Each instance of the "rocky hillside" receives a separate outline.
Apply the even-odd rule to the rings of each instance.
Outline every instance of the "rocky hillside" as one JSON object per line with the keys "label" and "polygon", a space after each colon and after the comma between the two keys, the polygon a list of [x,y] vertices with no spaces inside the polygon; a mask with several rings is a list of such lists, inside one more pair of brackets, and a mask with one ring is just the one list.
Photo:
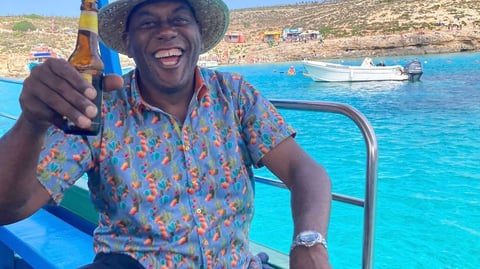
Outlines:
{"label": "rocky hillside", "polygon": [[[236,10],[232,12],[230,30],[243,32],[249,41],[245,44],[231,44],[221,43],[214,51],[221,56],[230,55],[230,62],[292,61],[301,60],[305,58],[330,58],[417,54],[468,51],[480,51],[480,6],[477,0],[453,1],[449,0],[431,1],[405,0],[338,0],[336,1],[305,1],[301,4],[263,8]],[[297,27],[320,31],[324,38],[323,42],[290,43],[282,42],[271,46],[262,41],[263,32]],[[232,54],[238,57],[232,60]]]}
{"label": "rocky hillside", "polygon": [[480,25],[480,6],[478,0],[447,1],[449,0],[431,1],[405,0],[339,0],[335,1],[325,1],[321,3],[314,2],[310,3],[264,8],[236,10],[232,13],[231,30],[244,30],[252,34],[251,38],[255,38],[260,31],[280,29],[284,27],[300,27],[319,30],[326,35],[342,37],[390,34],[408,31],[427,30],[438,29],[439,23],[454,23],[465,26]]}
{"label": "rocky hillside", "polygon": [[[284,61],[294,61],[306,58],[330,58],[418,54],[480,50],[480,6],[477,0],[450,0],[428,1],[406,0],[336,0],[331,1],[304,1],[300,4],[249,9],[232,10],[229,31],[239,31],[245,34],[247,42],[239,44],[222,42],[211,51],[223,64]],[[53,48],[62,55],[69,56],[75,44],[75,35],[77,27],[77,18],[45,17],[30,15],[28,16],[0,17],[0,76],[21,77],[27,75],[25,67],[29,50],[37,44],[44,44]],[[280,31],[284,28],[299,28],[320,31],[324,41],[290,42],[279,42],[268,44],[263,41],[263,32],[268,31]],[[18,30],[18,25],[33,25],[32,30],[26,32]],[[123,64],[130,64],[130,59],[122,57]]]}

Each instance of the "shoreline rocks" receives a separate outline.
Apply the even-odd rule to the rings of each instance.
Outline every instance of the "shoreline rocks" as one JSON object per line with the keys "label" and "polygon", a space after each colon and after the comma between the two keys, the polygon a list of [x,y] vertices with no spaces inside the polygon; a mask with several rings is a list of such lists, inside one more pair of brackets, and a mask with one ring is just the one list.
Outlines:
{"label": "shoreline rocks", "polygon": [[[480,29],[464,27],[460,30],[452,30],[448,29],[432,31],[422,31],[410,33],[383,35],[360,36],[341,38],[327,38],[321,41],[317,40],[310,40],[302,42],[281,42],[273,45],[263,42],[231,43],[222,42],[209,53],[215,55],[219,65],[267,63],[300,61],[305,59],[318,60],[365,57],[379,57],[436,54],[463,52],[473,52],[480,51]],[[27,60],[28,54],[18,52],[9,54],[6,51],[0,52],[0,77],[4,77],[20,79],[28,76]],[[122,66],[133,66],[133,60],[121,54],[120,59]],[[56,48],[63,53],[71,48]],[[52,34],[54,38],[62,38],[61,34]]]}

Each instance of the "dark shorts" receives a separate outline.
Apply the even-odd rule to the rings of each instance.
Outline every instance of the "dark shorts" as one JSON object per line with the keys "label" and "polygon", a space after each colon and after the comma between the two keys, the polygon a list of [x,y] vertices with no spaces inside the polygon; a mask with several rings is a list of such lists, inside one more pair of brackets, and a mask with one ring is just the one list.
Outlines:
{"label": "dark shorts", "polygon": [[95,258],[93,263],[83,266],[77,269],[145,269],[138,261],[129,256],[124,254],[114,253],[98,253]]}

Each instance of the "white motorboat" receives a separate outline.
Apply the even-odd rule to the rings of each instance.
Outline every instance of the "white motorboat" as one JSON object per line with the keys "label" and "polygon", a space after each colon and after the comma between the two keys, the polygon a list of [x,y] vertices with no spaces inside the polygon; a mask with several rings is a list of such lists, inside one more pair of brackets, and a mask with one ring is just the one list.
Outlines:
{"label": "white motorboat", "polygon": [[214,60],[199,60],[197,63],[197,65],[201,67],[205,67],[210,68],[216,67],[220,64],[216,61]]}
{"label": "white motorboat", "polygon": [[419,80],[423,72],[422,64],[416,60],[409,63],[405,66],[398,65],[388,66],[382,63],[374,65],[372,59],[367,57],[360,66],[352,66],[319,61],[312,61],[304,60],[303,64],[309,75],[314,81],[335,82],[380,81],[386,81]]}
{"label": "white motorboat", "polygon": [[197,65],[201,67],[214,68],[218,66],[219,64],[219,59],[218,55],[210,53],[205,53],[200,55],[198,61],[197,60]]}

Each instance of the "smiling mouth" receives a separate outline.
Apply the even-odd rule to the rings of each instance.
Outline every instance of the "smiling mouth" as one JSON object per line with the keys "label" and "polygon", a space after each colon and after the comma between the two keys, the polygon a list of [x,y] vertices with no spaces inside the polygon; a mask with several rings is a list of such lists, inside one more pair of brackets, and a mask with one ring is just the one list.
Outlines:
{"label": "smiling mouth", "polygon": [[159,60],[162,64],[168,66],[172,66],[178,64],[180,58],[183,54],[181,50],[176,48],[177,49],[160,50],[155,53],[155,58]]}

